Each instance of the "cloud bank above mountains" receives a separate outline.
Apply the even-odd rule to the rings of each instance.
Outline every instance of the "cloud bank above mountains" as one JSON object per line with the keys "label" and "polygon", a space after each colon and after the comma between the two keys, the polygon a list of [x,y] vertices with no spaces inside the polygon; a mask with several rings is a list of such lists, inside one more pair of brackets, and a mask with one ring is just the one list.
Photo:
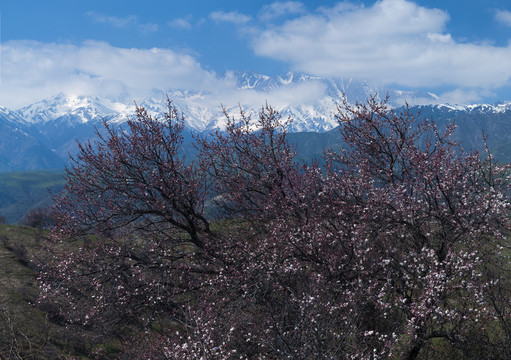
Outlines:
{"label": "cloud bank above mountains", "polygon": [[[351,77],[365,80],[378,86],[432,89],[440,89],[438,102],[463,103],[477,102],[511,83],[511,44],[497,45],[490,41],[478,42],[457,39],[447,31],[450,15],[444,10],[429,8],[408,0],[380,0],[366,6],[352,2],[340,2],[331,6],[312,9],[297,1],[282,1],[261,7],[257,13],[247,15],[237,9],[212,11],[207,18],[199,20],[232,27],[245,42],[252,55],[277,60],[285,64],[289,70],[330,77]],[[200,55],[200,49],[182,50],[161,47],[145,48],[118,47],[104,41],[84,41],[80,43],[45,42],[25,40],[12,40],[2,44],[1,55],[2,59],[0,97],[3,106],[18,107],[58,93],[70,95],[89,95],[111,97],[130,96],[136,99],[153,91],[179,88],[205,92],[208,101],[217,103],[255,101],[305,101],[319,98],[324,88],[312,82],[309,87],[289,87],[289,93],[280,92],[260,94],[254,91],[237,92],[234,82],[219,78]],[[143,31],[159,32],[165,25],[150,23],[139,17],[131,16],[122,18],[88,11],[87,15],[96,23],[106,24],[119,30],[129,26],[138,27]],[[167,26],[187,31],[198,25],[190,18],[167,21]],[[494,21],[504,27],[511,26],[511,13],[506,10],[494,10]]]}
{"label": "cloud bank above mountains", "polygon": [[2,45],[2,85],[0,91],[2,102],[17,106],[41,97],[60,93],[71,95],[117,96],[123,94],[138,96],[146,95],[153,89],[181,88],[195,90],[212,87],[220,85],[213,73],[203,70],[200,64],[192,56],[161,48],[145,49],[129,49],[115,47],[103,42],[87,41],[80,45],[35,42],[31,41],[12,41]]}
{"label": "cloud bank above mountains", "polygon": [[[497,46],[487,43],[472,43],[457,41],[445,30],[450,17],[443,10],[426,8],[406,0],[382,0],[369,7],[343,3],[330,8],[320,8],[314,13],[303,15],[275,27],[265,29],[253,36],[252,45],[254,53],[288,62],[293,70],[313,73],[326,76],[348,76],[370,79],[379,83],[415,87],[433,87],[448,85],[465,88],[478,88],[490,90],[508,84],[511,77],[509,62],[511,55],[511,46]],[[497,12],[496,19],[506,18],[503,12]]]}
{"label": "cloud bank above mountains", "polygon": [[122,101],[126,100],[135,101],[154,94],[161,95],[167,91],[174,89],[192,90],[205,106],[220,108],[222,103],[228,106],[239,104],[248,104],[260,106],[268,101],[277,106],[287,104],[291,105],[314,101],[324,96],[325,86],[315,81],[293,85],[264,92],[248,89],[240,92],[233,77],[220,78],[213,72],[204,70],[196,59],[189,55],[175,52],[169,49],[126,49],[114,47],[106,43],[88,41],[79,46],[67,44],[51,44],[28,41],[14,41],[4,44],[2,50],[3,74],[0,92],[1,105],[15,108],[24,106],[51,95],[62,94],[72,96],[90,96],[105,97]]}

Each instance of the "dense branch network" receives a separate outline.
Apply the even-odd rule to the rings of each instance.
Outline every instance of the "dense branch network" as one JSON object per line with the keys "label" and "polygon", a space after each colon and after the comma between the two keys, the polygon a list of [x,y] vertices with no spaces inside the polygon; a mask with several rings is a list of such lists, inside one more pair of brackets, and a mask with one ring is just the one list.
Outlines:
{"label": "dense branch network", "polygon": [[82,144],[77,158],[67,171],[67,188],[56,200],[56,224],[40,281],[43,291],[40,304],[58,304],[53,316],[73,327],[92,330],[100,343],[113,338],[125,343],[121,357],[188,359],[259,359],[416,358],[420,355],[437,357],[443,351],[453,356],[506,358],[511,352],[511,311],[506,232],[509,228],[508,168],[495,163],[490,154],[465,153],[450,139],[454,126],[440,131],[432,121],[422,121],[408,110],[394,112],[383,102],[371,97],[366,104],[342,105],[337,115],[344,144],[341,151],[325,151],[324,166],[298,163],[295,150],[286,140],[285,122],[274,108],[264,105],[256,119],[242,111],[238,119],[228,116],[226,130],[196,139],[197,159],[188,164],[180,156],[184,121],[170,102],[164,119],[152,118],[142,107],[124,130],[105,123],[106,135],[99,135],[98,144]]}

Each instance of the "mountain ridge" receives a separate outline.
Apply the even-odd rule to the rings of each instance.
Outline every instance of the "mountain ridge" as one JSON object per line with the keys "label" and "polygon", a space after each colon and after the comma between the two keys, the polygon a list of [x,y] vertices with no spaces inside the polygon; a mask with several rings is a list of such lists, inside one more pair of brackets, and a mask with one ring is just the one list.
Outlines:
{"label": "mountain ridge", "polygon": [[[346,78],[339,79],[319,77],[301,73],[289,73],[273,76],[268,76],[249,71],[243,72],[227,72],[220,77],[234,84],[234,88],[226,89],[228,101],[224,109],[233,114],[239,113],[239,106],[255,114],[261,106],[268,102],[277,108],[286,116],[291,115],[296,119],[291,131],[327,131],[336,126],[331,120],[331,116],[341,102],[344,94],[352,102],[363,101],[368,97],[378,93],[389,93],[392,100],[420,98],[428,97],[434,101],[434,97],[422,92],[406,91],[371,87],[367,82]],[[75,96],[60,94],[10,111],[28,124],[35,125],[52,121],[66,117],[69,121],[85,123],[105,118],[109,121],[121,123],[135,114],[135,99],[137,104],[144,107],[154,115],[163,114],[166,109],[166,96],[172,99],[175,105],[184,113],[188,126],[197,131],[222,129],[225,125],[222,103],[226,100],[222,99],[222,90],[217,94],[170,88],[137,99],[126,96],[122,99],[101,98],[94,96]]]}
{"label": "mountain ridge", "polygon": [[[371,87],[368,83],[351,79],[322,78],[300,73],[288,73],[272,77],[248,71],[244,72],[230,72],[221,76],[235,84],[230,90],[228,104],[222,107],[218,94],[182,89],[161,90],[135,100],[128,97],[113,99],[90,96],[71,96],[62,94],[16,109],[0,108],[0,171],[32,170],[62,167],[77,150],[77,142],[94,141],[96,128],[101,130],[103,121],[118,125],[135,116],[136,104],[145,107],[151,115],[161,117],[167,110],[166,98],[171,98],[173,103],[184,115],[188,133],[207,132],[225,128],[226,120],[223,109],[231,116],[238,117],[240,108],[255,116],[266,100],[278,110],[284,118],[290,117],[294,119],[288,127],[289,133],[326,133],[338,126],[335,115],[345,96],[350,103],[363,102],[369,97],[384,92],[389,95],[390,106],[396,107],[408,100],[429,98],[433,102],[436,95],[422,91],[407,91],[392,89],[382,89]],[[511,101],[496,104],[452,105],[446,104],[411,106],[412,110],[443,124],[455,120],[460,127],[458,138],[465,146],[474,147],[480,142],[481,136],[476,133],[482,129],[489,133],[492,148],[511,145]],[[316,141],[323,141],[321,136],[315,136]],[[317,149],[317,145],[309,144],[311,149]],[[236,96],[243,100],[235,103]]]}

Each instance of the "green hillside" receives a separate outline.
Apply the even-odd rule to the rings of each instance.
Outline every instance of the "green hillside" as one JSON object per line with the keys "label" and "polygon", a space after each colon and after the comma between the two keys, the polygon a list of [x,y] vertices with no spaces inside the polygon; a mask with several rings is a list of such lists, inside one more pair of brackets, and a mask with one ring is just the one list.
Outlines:
{"label": "green hillside", "polygon": [[53,170],[18,172],[0,173],[0,215],[5,217],[7,223],[14,223],[19,221],[28,210],[35,207],[43,207],[51,203],[51,194],[57,192],[64,185],[63,173],[62,169]]}
{"label": "green hillside", "polygon": [[0,293],[0,359],[24,359],[28,360],[63,359],[88,359],[83,354],[89,351],[85,342],[72,334],[62,331],[62,326],[50,321],[43,311],[34,306],[39,293],[39,289],[36,284],[36,277],[39,266],[38,256],[42,251],[41,239],[45,236],[45,232],[30,227],[13,225],[0,225],[0,285],[2,289]]}

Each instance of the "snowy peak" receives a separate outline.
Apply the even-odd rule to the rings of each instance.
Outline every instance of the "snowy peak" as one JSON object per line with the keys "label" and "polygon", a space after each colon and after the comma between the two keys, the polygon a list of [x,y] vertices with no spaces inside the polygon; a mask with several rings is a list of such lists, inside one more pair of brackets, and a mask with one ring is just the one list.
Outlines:
{"label": "snowy peak", "polygon": [[316,77],[301,73],[297,73],[287,72],[289,73],[273,76],[268,76],[250,71],[242,72],[237,71],[235,72],[228,72],[222,77],[226,80],[234,81],[238,89],[252,89],[265,92],[281,87],[283,87],[301,83],[313,80],[325,80],[320,77]]}
{"label": "snowy peak", "polygon": [[[351,102],[364,102],[367,98],[378,94],[390,96],[390,105],[399,106],[407,102],[413,104],[415,98],[434,103],[439,100],[434,94],[426,92],[410,91],[370,86],[367,82],[349,78],[326,78],[300,73],[290,73],[272,76],[248,71],[244,72],[229,72],[220,76],[235,86],[226,93],[219,92],[194,91],[187,89],[172,89],[156,91],[151,95],[137,100],[137,104],[146,108],[151,115],[161,117],[167,110],[166,97],[172,98],[173,103],[185,116],[187,126],[196,131],[207,131],[224,128],[226,123],[221,104],[227,105],[227,111],[232,115],[238,115],[240,104],[247,112],[256,114],[265,101],[275,106],[284,117],[291,116],[294,120],[290,126],[289,131],[327,131],[337,126],[334,115],[344,96]],[[53,123],[57,126],[63,123],[74,126],[106,120],[110,122],[121,123],[135,115],[135,100],[126,96],[126,101],[95,97],[60,95],[43,100],[15,111],[0,108],[0,116],[14,118],[27,125]],[[493,105],[475,105],[465,106],[437,105],[455,111],[480,112],[503,112],[511,108],[510,102]]]}
{"label": "snowy peak", "polygon": [[504,113],[511,110],[511,102],[502,102],[494,104],[482,104],[460,105],[443,104],[433,105],[428,105],[418,106],[421,108],[430,108],[437,109],[441,111],[452,112],[462,112],[472,114],[493,114]]}
{"label": "snowy peak", "polygon": [[493,105],[485,104],[468,105],[464,106],[462,111],[465,111],[473,113],[502,113],[511,110],[511,102],[506,102],[502,103],[498,103]]}
{"label": "snowy peak", "polygon": [[23,122],[22,117],[19,112],[20,111],[13,111],[4,107],[0,106],[0,120],[4,122],[16,123],[17,122]]}
{"label": "snowy peak", "polygon": [[238,89],[252,89],[263,90],[263,91],[269,87],[273,89],[274,85],[272,79],[268,76],[251,72],[252,71],[241,72],[235,71],[237,72],[230,72],[226,73],[223,77],[224,79],[229,80],[235,82]]}
{"label": "snowy peak", "polygon": [[124,104],[107,99],[101,99],[96,97],[76,96],[66,96],[61,94],[52,98],[43,100],[20,109],[19,111],[24,120],[28,123],[43,123],[55,120],[64,117],[69,117],[81,123],[84,123],[102,118],[109,118],[114,116],[125,115],[133,112],[135,106],[130,107]]}

